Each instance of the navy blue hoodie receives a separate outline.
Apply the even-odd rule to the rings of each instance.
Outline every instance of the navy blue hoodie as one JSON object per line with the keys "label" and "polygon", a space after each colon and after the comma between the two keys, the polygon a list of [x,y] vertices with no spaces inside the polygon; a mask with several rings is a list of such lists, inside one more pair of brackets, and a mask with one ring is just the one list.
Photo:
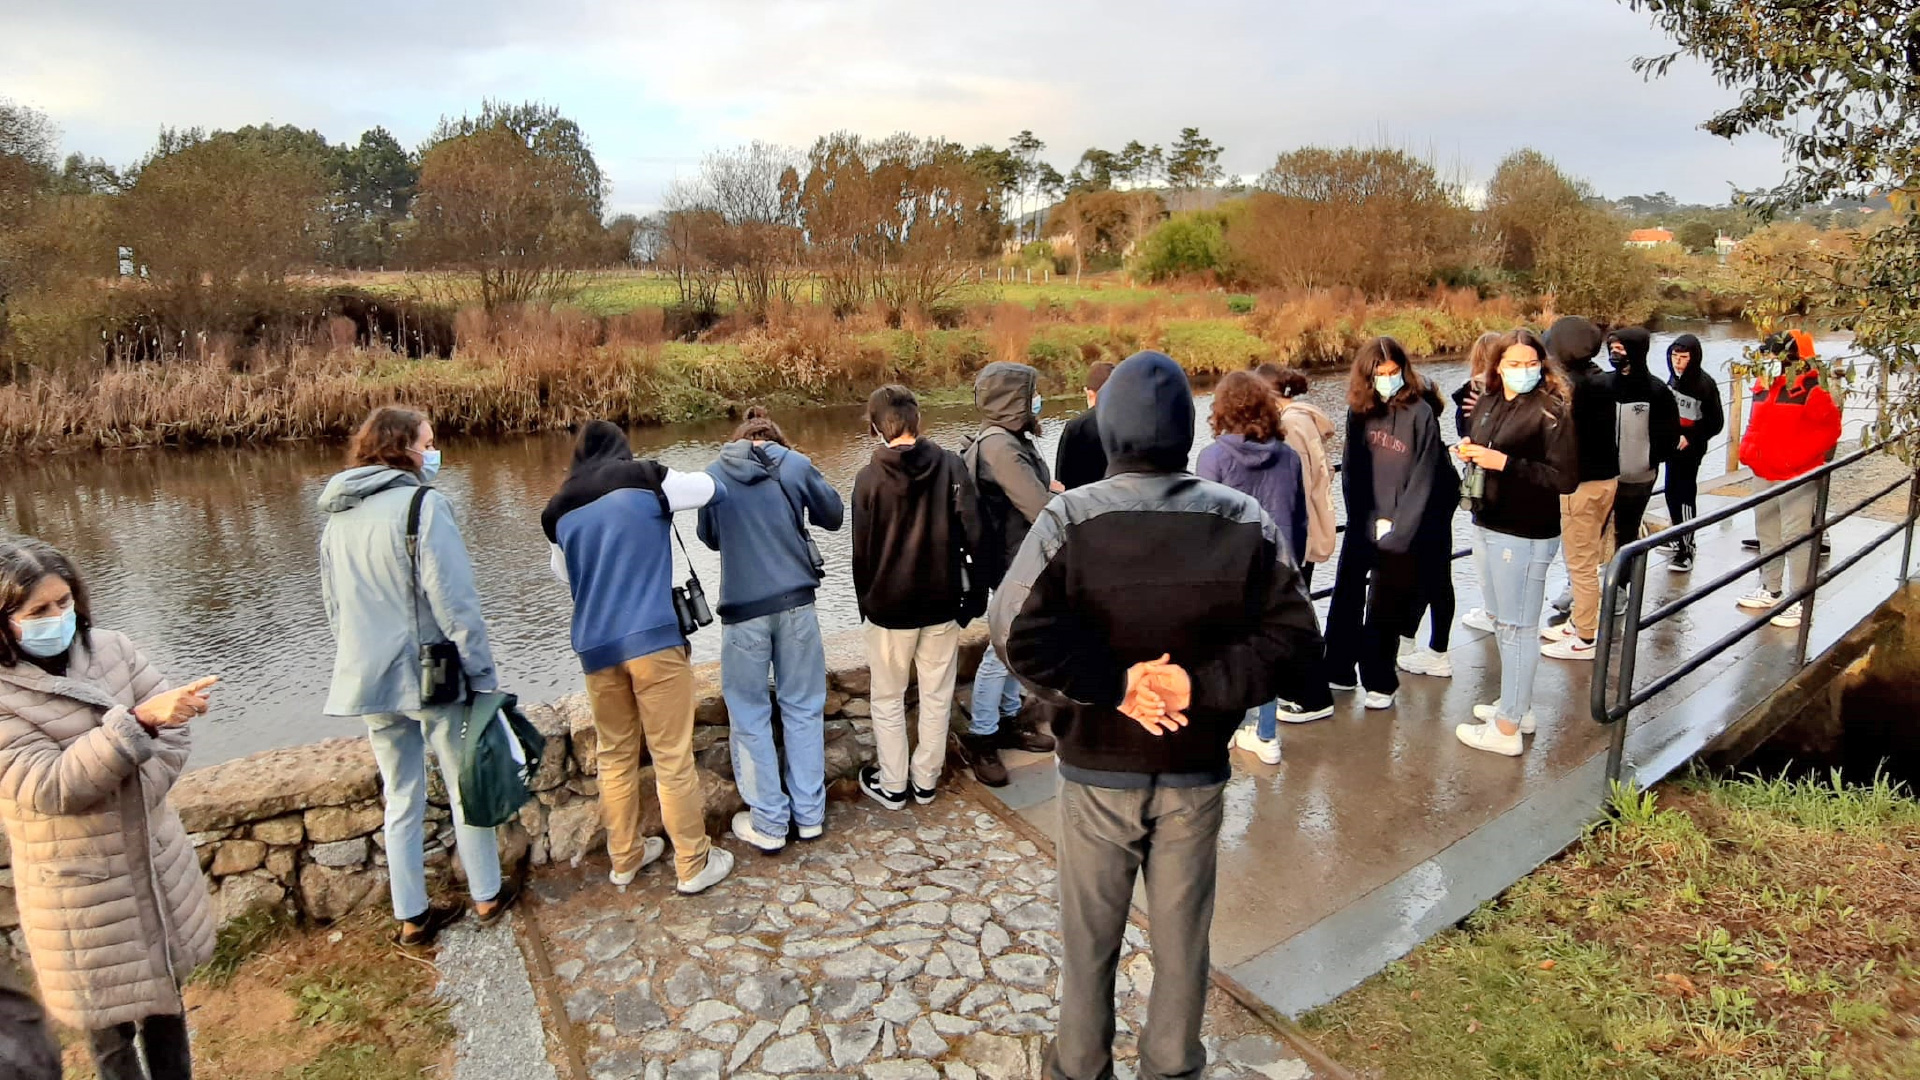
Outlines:
{"label": "navy blue hoodie", "polygon": [[1254,497],[1286,537],[1296,563],[1304,562],[1308,529],[1307,506],[1302,464],[1297,453],[1285,443],[1277,440],[1254,442],[1232,433],[1222,435],[1200,453],[1195,472],[1204,479],[1219,482]]}
{"label": "navy blue hoodie", "polygon": [[826,531],[837,531],[843,522],[843,501],[806,456],[770,441],[757,446],[744,439],[723,445],[720,457],[705,471],[728,491],[728,498],[699,511],[698,536],[705,545],[722,553],[722,579],[717,613],[723,624],[734,624],[812,603],[819,580],[814,574],[800,531],[802,517]]}

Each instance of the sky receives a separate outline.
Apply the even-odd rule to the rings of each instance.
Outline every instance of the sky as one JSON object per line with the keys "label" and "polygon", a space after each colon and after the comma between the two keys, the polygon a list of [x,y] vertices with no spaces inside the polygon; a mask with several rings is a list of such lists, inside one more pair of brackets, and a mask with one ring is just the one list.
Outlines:
{"label": "sky", "polygon": [[62,149],[125,164],[142,156],[162,126],[222,128],[269,122],[316,129],[337,143],[379,124],[414,147],[443,115],[474,111],[485,98],[546,101],[581,123],[610,182],[609,212],[647,212],[709,152],[757,139],[802,148],[835,129],[880,137],[898,131],[999,146],[1025,128],[1048,143],[1044,156],[1065,174],[1087,147],[1170,143],[1192,125],[1223,147],[1227,172],[1253,178],[1284,151],[1308,145],[1389,145],[1414,152],[1471,187],[1483,182],[1509,150],[1532,145],[1609,197],[1667,191],[1684,202],[1723,203],[1734,188],[1770,185],[1784,172],[1777,143],[1755,137],[1730,144],[1698,128],[1733,96],[1688,58],[1651,83],[1631,70],[1633,58],[1667,51],[1667,40],[1618,0],[1177,0],[983,0],[935,4],[903,0],[348,0],[329,2],[0,0],[0,96],[45,111],[60,129]]}

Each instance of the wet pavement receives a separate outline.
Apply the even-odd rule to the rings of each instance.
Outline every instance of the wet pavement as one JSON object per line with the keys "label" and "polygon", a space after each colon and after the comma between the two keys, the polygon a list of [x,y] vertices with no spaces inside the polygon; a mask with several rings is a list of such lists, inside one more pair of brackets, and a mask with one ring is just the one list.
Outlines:
{"label": "wet pavement", "polygon": [[[1536,687],[1539,732],[1519,760],[1471,750],[1456,742],[1452,728],[1471,719],[1471,706],[1498,697],[1498,658],[1492,635],[1455,625],[1451,647],[1452,679],[1403,674],[1395,708],[1367,713],[1354,694],[1337,694],[1337,714],[1327,721],[1282,727],[1283,762],[1272,768],[1236,751],[1223,831],[1213,946],[1215,964],[1284,1015],[1296,1015],[1330,1000],[1459,919],[1574,841],[1605,801],[1608,730],[1592,720],[1588,702],[1593,664],[1542,658]],[[1634,712],[1627,747],[1627,773],[1645,786],[1679,768],[1796,672],[1794,630],[1766,626]],[[1643,686],[1752,617],[1733,602],[1755,584],[1750,574],[1642,635],[1636,679]],[[1891,596],[1901,546],[1896,536],[1820,593],[1807,655],[1816,657]],[[1743,515],[1700,533],[1697,566],[1690,576],[1669,572],[1664,553],[1653,554],[1647,573],[1648,610],[1750,556],[1739,544],[1753,529]],[[1051,834],[1057,828],[1053,758],[1012,754],[1013,784],[997,792],[1008,805]],[[1832,528],[1832,565],[1887,528],[1885,523],[1853,519]],[[1466,560],[1455,563],[1460,614],[1480,603]],[[1549,597],[1565,582],[1559,563]],[[1730,500],[1702,497],[1708,510]]]}

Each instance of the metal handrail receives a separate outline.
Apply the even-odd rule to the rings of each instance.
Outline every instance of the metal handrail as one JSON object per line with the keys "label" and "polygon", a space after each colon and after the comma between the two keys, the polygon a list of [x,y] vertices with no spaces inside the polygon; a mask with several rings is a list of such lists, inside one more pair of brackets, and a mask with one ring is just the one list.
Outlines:
{"label": "metal handrail", "polygon": [[[1835,515],[1829,516],[1828,500],[1832,475],[1915,437],[1913,430],[1862,448],[1799,476],[1621,547],[1607,567],[1601,595],[1594,675],[1590,685],[1590,710],[1595,721],[1612,728],[1607,767],[1609,781],[1619,781],[1631,712],[1756,632],[1772,617],[1805,603],[1796,643],[1796,667],[1804,666],[1811,627],[1811,609],[1819,587],[1842,575],[1898,534],[1905,537],[1899,573],[1903,580],[1909,573],[1916,520],[1920,518],[1920,469],[1915,469]],[[1905,484],[1910,492],[1905,518],[1822,572],[1816,558],[1810,558],[1804,579],[1769,610],[1686,658],[1642,688],[1635,689],[1633,681],[1639,632],[1662,622],[1762,566],[1804,546],[1820,544],[1830,526],[1861,513]],[[1649,613],[1644,613],[1646,557],[1655,549],[1783,497],[1810,484],[1818,488],[1812,523],[1807,531],[1686,592]],[[1611,649],[1617,632],[1622,650],[1616,680]],[[1615,613],[1621,588],[1628,590],[1625,616]]]}

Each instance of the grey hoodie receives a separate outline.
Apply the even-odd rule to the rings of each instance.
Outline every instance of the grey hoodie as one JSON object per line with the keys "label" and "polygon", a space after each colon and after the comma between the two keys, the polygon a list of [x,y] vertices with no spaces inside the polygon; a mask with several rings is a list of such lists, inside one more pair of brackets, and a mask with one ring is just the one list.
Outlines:
{"label": "grey hoodie", "polygon": [[[976,376],[975,399],[984,423],[980,431],[963,442],[961,454],[968,465],[980,499],[983,545],[996,546],[1004,555],[1001,571],[1018,552],[1032,523],[1053,497],[1049,469],[1029,436],[1040,429],[1031,404],[1037,392],[1038,372],[1028,365],[995,361]],[[998,573],[991,575],[997,585]]]}
{"label": "grey hoodie", "polygon": [[406,523],[411,499],[422,483],[415,473],[378,465],[352,468],[330,478],[317,503],[328,516],[319,547],[323,599],[337,650],[326,714],[350,717],[421,709],[419,650],[422,644],[452,639],[458,649],[471,690],[481,693],[497,689],[497,679],[469,557],[447,497],[430,489],[423,502],[419,531],[417,588],[406,545]]}

